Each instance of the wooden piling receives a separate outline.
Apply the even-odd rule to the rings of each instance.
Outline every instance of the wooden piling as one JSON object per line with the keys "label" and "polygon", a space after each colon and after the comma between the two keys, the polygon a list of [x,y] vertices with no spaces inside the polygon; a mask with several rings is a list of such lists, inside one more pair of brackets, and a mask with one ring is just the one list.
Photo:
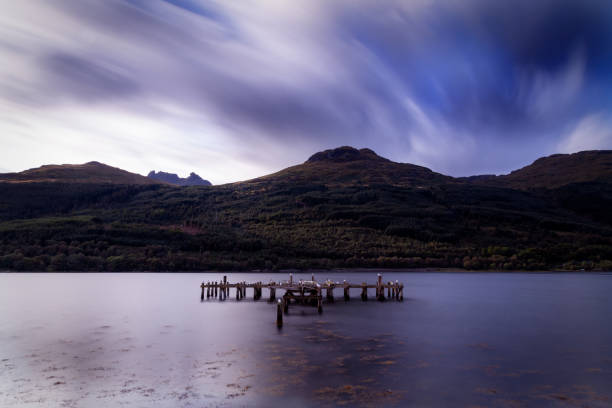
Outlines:
{"label": "wooden piling", "polygon": [[207,289],[206,294],[207,300],[210,296],[210,282],[207,282]]}
{"label": "wooden piling", "polygon": [[387,291],[387,298],[390,299],[391,299],[391,287],[392,283],[390,282],[388,282]]}
{"label": "wooden piling", "polygon": [[333,303],[334,301],[333,291],[333,287],[331,284],[327,289],[326,295],[328,302],[329,302]]}
{"label": "wooden piling", "polygon": [[201,300],[203,300],[204,299],[205,287],[204,283],[202,281],[201,288]]}
{"label": "wooden piling", "polygon": [[384,295],[384,286],[382,282],[382,275],[379,273],[377,276],[376,298],[379,301],[383,301],[385,300]]}
{"label": "wooden piling", "polygon": [[364,282],[362,284],[362,290],[361,297],[362,301],[367,301],[367,284],[368,283]]}
{"label": "wooden piling", "polygon": [[270,302],[274,301],[274,300],[276,297],[276,288],[272,287],[269,288],[270,296]]}
{"label": "wooden piling", "polygon": [[216,281],[215,280],[214,289],[214,294],[215,292],[214,296],[217,297],[218,295],[218,285]]}
{"label": "wooden piling", "polygon": [[283,326],[283,310],[282,303],[281,299],[278,299],[277,304],[277,321],[276,319],[277,327],[279,327],[279,328]]}
{"label": "wooden piling", "polygon": [[223,297],[226,298],[228,294],[227,277],[225,274],[223,277]]}
{"label": "wooden piling", "polygon": [[349,289],[349,285],[347,283],[345,279],[344,282],[344,299],[345,301],[349,301],[350,299]]}

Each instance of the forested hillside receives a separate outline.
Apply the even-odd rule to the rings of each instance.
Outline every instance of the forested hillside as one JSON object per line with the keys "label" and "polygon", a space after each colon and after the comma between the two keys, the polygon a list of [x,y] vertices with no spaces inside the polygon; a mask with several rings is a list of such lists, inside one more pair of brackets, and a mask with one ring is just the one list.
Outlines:
{"label": "forested hillside", "polygon": [[[259,179],[219,186],[176,187],[164,184],[102,183],[55,179],[51,181],[10,182],[0,175],[0,264],[2,270],[84,271],[258,269],[362,267],[450,267],[503,270],[612,269],[612,214],[611,151],[597,152],[597,159],[580,160],[580,154],[554,158],[554,172],[547,167],[532,170],[515,185],[507,181],[510,176],[463,178],[448,177],[419,166],[391,162],[366,149],[344,147],[316,154],[302,164]],[[542,185],[543,173],[554,175],[555,182]],[[529,187],[529,178],[539,181]]]}

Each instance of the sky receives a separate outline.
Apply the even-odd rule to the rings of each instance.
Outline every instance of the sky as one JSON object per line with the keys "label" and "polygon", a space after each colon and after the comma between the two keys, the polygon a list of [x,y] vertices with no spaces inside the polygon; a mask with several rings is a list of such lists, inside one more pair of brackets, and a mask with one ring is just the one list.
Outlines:
{"label": "sky", "polygon": [[612,149],[612,0],[512,0],[425,0],[381,1],[349,0],[208,1],[186,0],[0,0],[0,171],[19,171],[45,164],[82,163],[94,160],[142,174],[161,170],[185,176],[192,171],[216,184],[255,178],[304,161],[315,152],[344,145],[369,148],[394,161],[418,164],[448,175],[502,174],[524,166],[541,156],[595,149]]}

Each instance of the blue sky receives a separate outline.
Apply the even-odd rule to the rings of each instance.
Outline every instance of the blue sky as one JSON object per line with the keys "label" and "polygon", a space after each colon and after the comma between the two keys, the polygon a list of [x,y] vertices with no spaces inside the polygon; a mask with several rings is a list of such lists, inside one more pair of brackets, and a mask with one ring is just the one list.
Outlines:
{"label": "blue sky", "polygon": [[313,152],[342,145],[368,147],[391,160],[419,164],[452,176],[506,173],[548,154],[612,147],[612,2],[604,0],[551,0],[529,1],[449,0],[373,1],[356,0],[316,1],[80,0],[36,1],[4,1],[0,23],[0,169],[17,171],[49,163],[79,163],[95,160],[143,174],[155,169],[187,175],[192,170],[216,184],[254,178],[306,160]]}

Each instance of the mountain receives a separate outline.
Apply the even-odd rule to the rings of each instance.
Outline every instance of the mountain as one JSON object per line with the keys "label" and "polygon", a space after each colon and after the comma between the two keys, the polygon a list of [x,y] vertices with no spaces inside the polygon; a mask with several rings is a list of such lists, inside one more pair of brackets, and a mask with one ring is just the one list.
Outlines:
{"label": "mountain", "polygon": [[289,183],[321,183],[328,186],[338,186],[352,184],[368,185],[421,186],[452,182],[453,178],[432,171],[424,167],[405,163],[397,163],[379,156],[373,151],[369,149],[358,149],[348,146],[343,146],[338,148],[323,151],[315,154],[302,164],[293,166],[276,173],[256,179],[247,181],[246,183],[261,185],[280,182]]}
{"label": "mountain", "polygon": [[[205,188],[180,188],[140,176],[151,184],[119,184],[106,182],[99,171],[83,172],[60,166],[62,173],[8,175],[9,182],[0,183],[0,270],[160,271],[336,268],[356,267],[379,268],[460,268],[480,270],[612,270],[612,184],[609,166],[610,151],[584,152],[568,155],[556,155],[537,160],[532,165],[503,176],[486,175],[467,178],[452,178],[412,164],[391,162],[370,150],[345,146],[316,153],[300,164],[254,180]],[[72,179],[89,181],[75,184]]]}
{"label": "mountain", "polygon": [[211,186],[212,184],[208,181],[203,179],[195,173],[191,172],[187,178],[181,178],[176,174],[171,173],[167,173],[162,171],[159,172],[151,171],[147,177],[156,180],[179,186]]}
{"label": "mountain", "polygon": [[106,184],[141,185],[158,184],[159,182],[137,174],[94,161],[83,164],[76,164],[47,165],[17,173],[8,173],[0,174],[0,182],[11,183],[35,183],[48,182]]}
{"label": "mountain", "polygon": [[552,189],[575,183],[595,182],[612,183],[612,151],[608,150],[600,151],[584,151],[572,154],[556,154],[538,159],[530,165],[514,171],[507,175],[497,176],[476,176],[464,178],[464,180],[480,184],[491,185],[521,189],[545,188]]}

